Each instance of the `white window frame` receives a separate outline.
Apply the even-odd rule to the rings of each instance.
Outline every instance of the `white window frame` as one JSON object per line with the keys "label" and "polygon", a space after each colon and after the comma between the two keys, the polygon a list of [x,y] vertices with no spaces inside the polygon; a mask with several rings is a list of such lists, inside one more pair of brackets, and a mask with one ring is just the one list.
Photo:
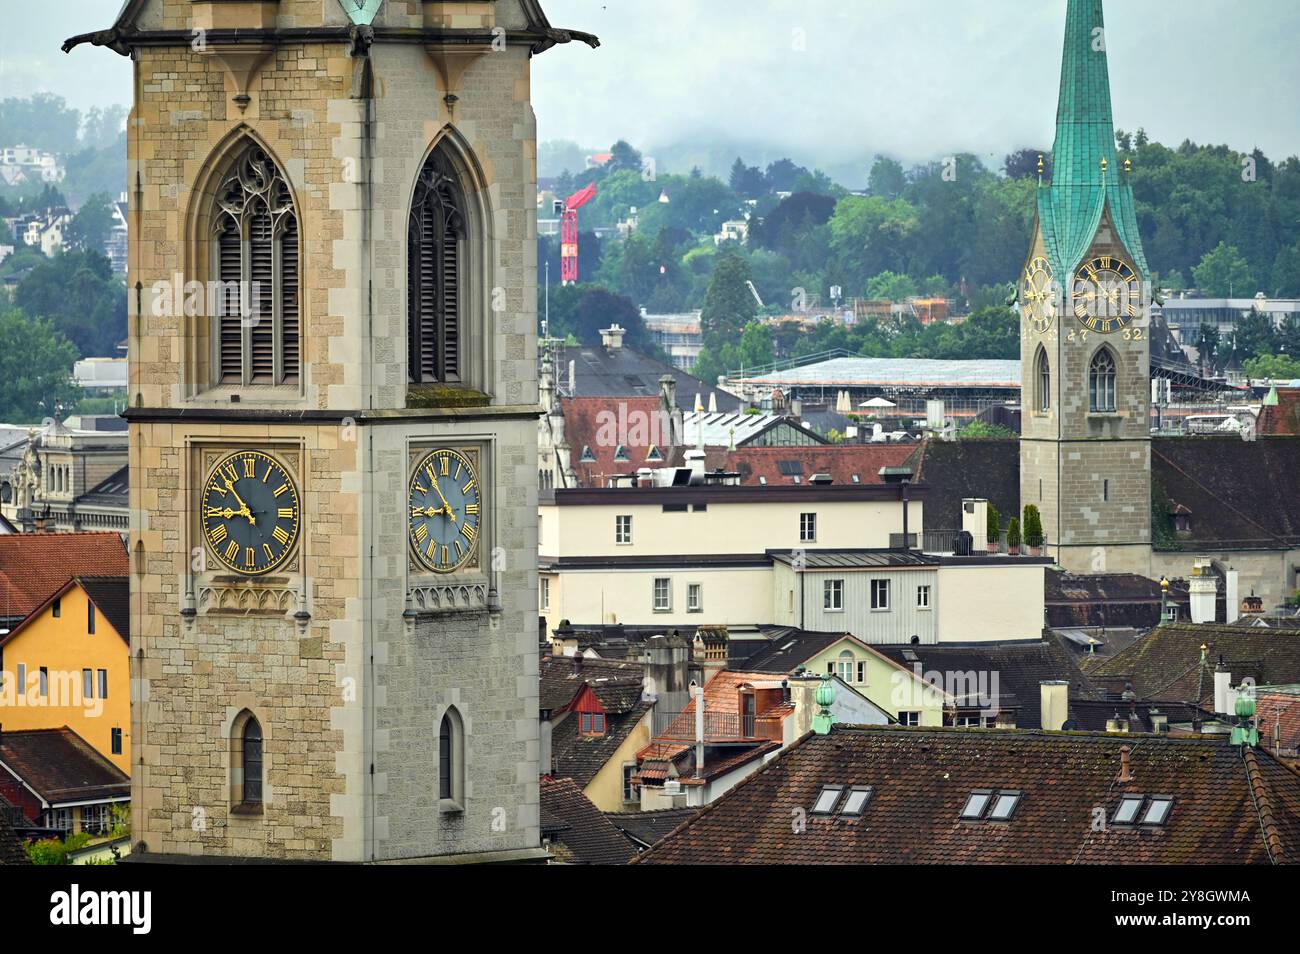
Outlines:
{"label": "white window frame", "polygon": [[698,582],[692,582],[687,584],[687,604],[686,609],[688,613],[703,613],[702,584]]}
{"label": "white window frame", "polygon": [[616,545],[632,545],[632,515],[616,515],[615,520],[615,541]]}
{"label": "white window frame", "polygon": [[[870,580],[870,607],[872,612],[890,612],[890,581],[886,579],[876,578]],[[883,592],[883,602],[879,600],[878,593]]]}
{"label": "white window frame", "polygon": [[539,578],[539,601],[540,609],[544,612],[550,611],[550,578],[544,576]]}
{"label": "white window frame", "polygon": [[[652,584],[652,611],[658,613],[672,613],[672,577],[654,577]],[[664,599],[662,605],[660,601],[660,583],[664,583]]]}
{"label": "white window frame", "polygon": [[919,584],[917,588],[917,609],[927,611],[931,609],[931,592],[932,588],[931,584]]}
{"label": "white window frame", "polygon": [[837,656],[837,675],[845,684],[854,682],[853,678],[856,660],[854,655],[851,650],[845,649]]}
{"label": "white window frame", "polygon": [[916,710],[908,710],[906,711],[900,711],[897,715],[899,725],[904,726],[919,727],[920,724],[921,712]]}
{"label": "white window frame", "polygon": [[844,580],[840,578],[823,580],[823,611],[828,612],[844,612]]}
{"label": "white window frame", "polygon": [[817,518],[817,512],[805,512],[800,513],[799,536],[800,542],[816,542]]}

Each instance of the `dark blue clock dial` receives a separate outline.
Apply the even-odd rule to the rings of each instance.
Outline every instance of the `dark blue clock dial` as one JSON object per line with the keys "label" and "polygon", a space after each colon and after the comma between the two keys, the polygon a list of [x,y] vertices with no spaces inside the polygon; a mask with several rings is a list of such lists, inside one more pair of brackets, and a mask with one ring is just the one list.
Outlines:
{"label": "dark blue clock dial", "polygon": [[425,456],[414,468],[408,488],[408,539],[417,561],[427,569],[440,573],[448,573],[469,564],[477,553],[481,520],[481,499],[477,470],[467,454],[448,448],[440,448]]}
{"label": "dark blue clock dial", "polygon": [[202,527],[211,553],[225,567],[245,575],[261,575],[283,563],[293,550],[300,529],[300,506],[297,489],[283,465],[265,453],[254,451],[238,451],[217,462],[205,485],[202,498]]}

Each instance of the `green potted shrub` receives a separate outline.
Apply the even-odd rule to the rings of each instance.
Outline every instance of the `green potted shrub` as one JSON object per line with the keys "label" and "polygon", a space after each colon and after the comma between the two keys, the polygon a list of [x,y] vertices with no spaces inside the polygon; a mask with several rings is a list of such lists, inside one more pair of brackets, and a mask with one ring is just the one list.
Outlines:
{"label": "green potted shrub", "polygon": [[1018,556],[1021,542],[1021,527],[1019,518],[1012,517],[1007,532],[1007,540],[1008,554]]}
{"label": "green potted shrub", "polygon": [[1001,530],[1000,523],[1000,516],[996,508],[991,503],[987,505],[986,528],[986,548],[988,553],[998,553]]}
{"label": "green potted shrub", "polygon": [[1035,505],[1029,504],[1024,506],[1023,517],[1023,523],[1024,541],[1032,556],[1041,556],[1044,539],[1040,511]]}

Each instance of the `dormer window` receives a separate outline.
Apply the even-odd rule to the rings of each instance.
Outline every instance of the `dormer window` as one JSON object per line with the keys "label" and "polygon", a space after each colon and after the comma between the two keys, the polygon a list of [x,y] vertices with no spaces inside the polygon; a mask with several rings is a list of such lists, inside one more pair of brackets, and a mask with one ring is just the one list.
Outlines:
{"label": "dormer window", "polygon": [[606,731],[606,718],[604,713],[594,712],[582,712],[580,716],[580,734],[587,736],[603,736]]}

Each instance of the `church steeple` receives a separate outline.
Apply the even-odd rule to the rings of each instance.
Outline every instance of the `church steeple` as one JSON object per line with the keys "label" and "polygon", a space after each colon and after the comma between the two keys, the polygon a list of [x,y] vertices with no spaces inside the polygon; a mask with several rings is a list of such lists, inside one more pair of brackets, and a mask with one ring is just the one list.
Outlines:
{"label": "church steeple", "polygon": [[1058,276],[1070,274],[1086,253],[1108,208],[1119,240],[1130,254],[1139,273],[1146,279],[1149,274],[1138,230],[1135,205],[1127,170],[1119,162],[1115,139],[1103,7],[1103,0],[1069,0],[1064,45],[1051,182],[1040,188],[1038,199],[1039,216],[1049,257]]}

